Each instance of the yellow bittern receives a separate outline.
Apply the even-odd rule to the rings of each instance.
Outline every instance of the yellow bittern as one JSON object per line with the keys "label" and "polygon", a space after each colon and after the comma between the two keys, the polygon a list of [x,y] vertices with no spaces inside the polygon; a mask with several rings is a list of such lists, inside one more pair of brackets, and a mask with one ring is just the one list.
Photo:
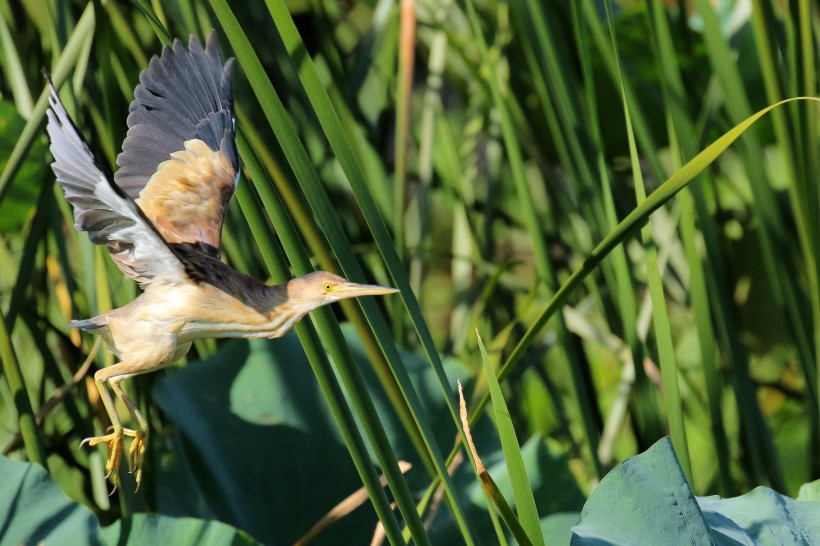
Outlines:
{"label": "yellow bittern", "polygon": [[[111,433],[83,440],[90,445],[108,444],[106,471],[116,486],[124,436],[133,438],[129,451],[130,467],[139,488],[149,429],[147,421],[119,384],[124,379],[164,367],[186,354],[195,339],[209,337],[277,338],[285,334],[312,309],[343,299],[397,292],[394,288],[354,283],[328,272],[315,272],[272,287],[231,268],[221,260],[219,248],[224,216],[239,177],[231,78],[233,58],[223,64],[213,33],[204,47],[192,36],[187,51],[178,39],[143,71],[129,110],[127,134],[113,180],[105,173],[68,115],[52,85],[47,130],[50,137],[54,173],[74,211],[76,229],[87,232],[92,243],[106,245],[112,258],[125,275],[137,281],[145,289],[141,295],[125,306],[86,320],[71,321],[71,326],[100,336],[120,362],[95,372],[94,380],[113,427]],[[138,425],[136,429],[123,428],[108,387],[120,398]]]}

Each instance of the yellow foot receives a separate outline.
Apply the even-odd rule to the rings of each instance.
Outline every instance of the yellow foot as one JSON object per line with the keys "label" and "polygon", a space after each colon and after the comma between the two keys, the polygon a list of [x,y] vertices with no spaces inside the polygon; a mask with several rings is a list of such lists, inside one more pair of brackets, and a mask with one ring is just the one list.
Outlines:
{"label": "yellow foot", "polygon": [[[111,492],[112,495],[115,492],[118,485],[118,472],[121,460],[123,439],[127,436],[135,438],[129,451],[132,461],[130,467],[132,472],[137,472],[137,489],[141,479],[141,465],[144,454],[146,441],[145,435],[141,432],[119,427],[114,427],[112,432],[102,436],[85,438],[80,445],[81,447],[86,444],[93,447],[104,443],[108,444],[109,453],[106,465],[106,478],[110,477],[114,488]],[[135,453],[138,455],[135,459]]]}
{"label": "yellow foot", "polygon": [[130,471],[135,477],[136,485],[136,491],[138,491],[141,483],[142,473],[142,465],[147,446],[148,436],[146,431],[134,431],[133,440],[129,449]]}

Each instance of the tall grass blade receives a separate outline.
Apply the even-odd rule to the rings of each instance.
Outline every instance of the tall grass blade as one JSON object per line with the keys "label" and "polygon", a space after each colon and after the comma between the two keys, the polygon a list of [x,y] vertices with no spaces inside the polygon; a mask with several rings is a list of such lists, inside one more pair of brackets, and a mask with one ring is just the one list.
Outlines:
{"label": "tall grass blade", "polygon": [[[411,530],[414,540],[421,544],[428,543],[427,535],[391,448],[358,372],[330,311],[314,313],[314,320],[323,338],[328,339],[328,347],[357,414],[362,419],[364,428],[397,501],[399,507]],[[325,196],[314,170],[294,130],[255,53],[227,4],[221,0],[212,0],[211,4],[226,33],[271,125],[275,130],[281,146],[296,175],[308,178],[315,187],[313,195],[308,194],[309,201]],[[334,250],[345,247],[336,241],[343,237],[340,227],[335,226],[335,241],[330,232],[325,230]],[[320,224],[333,217],[332,207],[324,201],[325,209],[319,214]]]}
{"label": "tall grass blade", "polygon": [[47,463],[44,442],[37,424],[33,408],[23,379],[23,375],[15,352],[2,310],[0,308],[0,358],[5,379],[8,384],[17,412],[17,417],[27,456],[30,461],[46,467]]}
{"label": "tall grass blade", "polygon": [[[557,285],[555,273],[548,257],[546,239],[541,227],[541,222],[533,205],[534,200],[527,182],[520,146],[509,108],[509,98],[503,93],[494,70],[488,70],[487,82],[495,109],[499,112],[501,129],[506,151],[509,161],[523,222],[531,239],[531,247],[538,276],[546,286],[550,296]],[[581,417],[583,428],[583,442],[587,453],[597,472],[602,471],[598,459],[599,425],[600,419],[593,413],[596,407],[588,388],[586,379],[589,375],[586,363],[576,351],[575,345],[563,321],[563,317],[558,316],[557,327],[560,342],[558,349],[571,379],[574,401]],[[483,58],[491,58],[489,53],[472,0],[467,0],[468,16],[475,39]]]}
{"label": "tall grass blade", "polygon": [[[318,382],[336,420],[342,436],[388,536],[393,545],[403,542],[400,528],[369,457],[364,441],[358,429],[314,327],[301,321],[294,329],[301,341]],[[237,199],[247,219],[269,271],[275,282],[284,282],[290,277],[287,263],[272,235],[253,197],[249,186],[241,184],[236,189]],[[278,196],[273,194],[267,203],[265,211],[270,214],[297,272],[308,272],[313,269],[292,224]],[[255,187],[267,186],[264,171],[241,132],[236,139],[239,151]]]}
{"label": "tall grass blade", "polygon": [[[678,371],[661,274],[658,264],[658,253],[651,223],[647,222],[641,229],[641,233],[644,246],[647,272],[656,338],[671,438],[685,475],[691,484],[693,480],[691,463],[683,415],[683,410],[678,381]],[[624,80],[617,52],[618,48],[611,17],[611,2],[607,0],[606,5],[610,31],[623,104],[632,171],[638,206],[646,200],[646,192],[632,126],[630,101],[624,90]]]}
{"label": "tall grass blade", "polygon": [[[507,377],[549,320],[561,307],[569,296],[612,250],[646,222],[651,214],[686,186],[749,128],[757,121],[772,110],[785,104],[796,101],[810,101],[820,103],[820,99],[812,97],[797,97],[781,101],[762,109],[728,131],[687,163],[659,187],[640,205],[624,218],[612,232],[596,246],[592,252],[562,285],[544,309],[533,322],[498,372],[499,382]],[[474,408],[470,421],[483,410],[489,400],[489,395],[485,395]]]}
{"label": "tall grass blade", "polygon": [[[649,381],[643,368],[645,350],[644,343],[638,332],[638,313],[633,275],[630,271],[625,248],[620,245],[613,249],[611,259],[602,264],[604,276],[617,301],[617,310],[623,330],[623,336],[631,352],[631,365],[634,371],[634,394],[632,406],[640,432],[637,436],[640,448],[648,448],[654,440],[663,434],[662,418],[659,414],[655,387]],[[605,233],[614,228],[618,221],[615,203],[616,188],[612,186],[612,177],[605,157],[600,115],[595,92],[597,86],[594,77],[592,52],[589,36],[589,22],[583,15],[584,3],[576,3],[573,12],[573,20],[584,79],[585,110],[589,111],[585,125],[595,146],[595,167],[599,180],[600,189],[596,192],[602,195],[602,213],[594,215],[601,217],[601,233]],[[609,464],[612,450],[611,445],[599,446],[599,456],[606,450],[610,455],[601,463]],[[591,154],[584,154],[582,161],[591,161],[586,158]],[[574,131],[569,131],[570,138],[575,138]],[[608,267],[613,271],[607,275]],[[591,172],[591,166],[586,169]]]}
{"label": "tall grass blade", "polygon": [[[400,289],[414,325],[444,393],[447,406],[456,424],[458,420],[453,407],[450,390],[440,360],[398,257],[374,201],[367,188],[361,166],[312,62],[305,55],[304,45],[284,4],[278,0],[268,0],[269,11],[292,58],[301,60],[296,67],[307,94],[332,148],[336,154],[391,275]],[[465,539],[469,541],[469,532],[464,514],[452,486],[443,457],[435,441],[418,397],[387,330],[377,308],[371,302],[361,301],[362,307],[410,408],[435,467],[438,479],[442,480],[450,507]],[[360,275],[360,268],[350,252],[337,217],[312,168],[305,165],[304,174],[299,179],[325,233],[328,238],[345,273],[354,278]],[[303,162],[297,156],[294,161]]]}
{"label": "tall grass blade", "polygon": [[[532,544],[532,542],[495,482],[485,467],[479,455],[471,433],[466,404],[463,393],[463,388],[460,380],[456,380],[459,396],[459,402],[460,416],[469,454],[476,473],[481,481],[487,496],[496,508],[505,524],[519,544],[526,545]],[[506,538],[497,523],[497,519],[493,516],[493,522],[497,537],[501,545],[506,545]]]}
{"label": "tall grass blade", "polygon": [[[25,157],[35,137],[39,134],[48,104],[48,96],[49,92],[44,81],[43,90],[34,107],[28,120],[7,161],[4,169],[0,177],[0,202],[2,202],[9,184],[13,180]],[[51,75],[55,87],[59,88],[76,62],[86,41],[93,34],[94,24],[94,11],[91,3],[89,3],[77,23]]]}
{"label": "tall grass blade", "polygon": [[[705,381],[711,424],[711,430],[718,461],[718,478],[722,494],[727,497],[731,491],[731,476],[729,444],[723,415],[721,379],[719,373],[718,355],[714,337],[714,327],[710,310],[718,301],[712,302],[708,296],[704,268],[697,248],[695,218],[696,213],[695,200],[688,188],[679,195],[681,205],[681,236],[689,265],[691,298],[696,320],[701,360]],[[697,140],[694,133],[694,126],[682,104],[681,98],[686,94],[665,10],[659,1],[652,0],[649,12],[651,19],[660,71],[663,76],[662,81],[670,138],[674,170],[679,169],[683,161],[695,154]],[[709,214],[700,216],[701,222],[711,224],[712,218]],[[776,109],[771,115],[776,116],[782,112]]]}
{"label": "tall grass blade", "polygon": [[544,546],[544,539],[542,534],[540,521],[531,485],[525,469],[518,441],[508,409],[494,370],[480,336],[477,331],[479,348],[488,380],[489,390],[492,401],[496,425],[499,433],[516,503],[516,507],[520,518],[521,524],[532,544]]}

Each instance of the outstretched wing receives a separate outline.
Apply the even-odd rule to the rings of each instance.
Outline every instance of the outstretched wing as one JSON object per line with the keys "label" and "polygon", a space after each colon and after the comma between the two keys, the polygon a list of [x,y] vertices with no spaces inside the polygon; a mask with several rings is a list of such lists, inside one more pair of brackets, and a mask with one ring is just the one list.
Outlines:
{"label": "outstretched wing", "polygon": [[168,243],[191,245],[217,257],[224,216],[238,178],[238,157],[235,144],[235,125],[231,82],[233,59],[223,65],[217,46],[215,34],[211,34],[204,49],[197,38],[191,37],[187,51],[177,39],[171,47],[165,47],[160,57],[153,57],[148,68],[141,73],[128,118],[128,130],[122,152],[117,159],[119,169],[115,175],[115,181],[138,205]]}
{"label": "outstretched wing", "polygon": [[66,198],[74,209],[75,227],[79,230],[88,232],[90,240],[96,244],[106,245],[112,257],[124,274],[143,284],[160,279],[172,282],[185,276],[184,267],[141,213],[133,201],[104,174],[92,152],[68,115],[53,86],[51,86],[50,105],[47,129],[51,142],[51,150],[54,160],[52,167],[58,182],[64,189]]}

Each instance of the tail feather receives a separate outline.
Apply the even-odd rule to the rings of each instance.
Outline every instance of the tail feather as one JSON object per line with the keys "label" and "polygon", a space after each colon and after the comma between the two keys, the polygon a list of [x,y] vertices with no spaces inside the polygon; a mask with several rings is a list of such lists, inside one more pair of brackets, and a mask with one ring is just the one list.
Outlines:
{"label": "tail feather", "polygon": [[85,331],[89,331],[98,329],[103,327],[105,325],[94,321],[94,319],[85,319],[83,320],[73,320],[69,322],[69,327],[73,328],[77,328]]}

